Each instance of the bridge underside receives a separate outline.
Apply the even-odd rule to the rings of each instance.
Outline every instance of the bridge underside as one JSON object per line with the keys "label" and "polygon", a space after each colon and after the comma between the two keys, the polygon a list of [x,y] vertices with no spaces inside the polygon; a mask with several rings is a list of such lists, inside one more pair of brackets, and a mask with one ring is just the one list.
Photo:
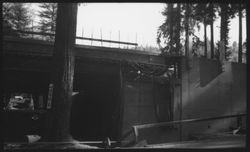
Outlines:
{"label": "bridge underside", "polygon": [[[138,64],[163,69],[178,63],[179,59],[178,57],[172,57],[166,58],[148,53],[135,50],[128,50],[109,48],[85,46],[76,46],[75,49],[76,58],[74,80],[74,91],[79,93],[74,97],[74,101],[72,106],[71,125],[71,133],[74,138],[82,141],[91,140],[102,140],[108,136],[113,140],[118,140],[121,130],[120,114],[121,90],[121,79],[120,71],[126,69],[127,71],[133,69],[130,64]],[[53,45],[50,43],[35,40],[17,39],[5,37],[3,47],[4,53],[3,64],[5,93],[18,92],[28,92],[39,95],[41,94],[45,97],[45,101],[47,103],[48,87],[51,82],[51,75],[53,62],[52,58],[53,54]]]}
{"label": "bridge underside", "polygon": [[[108,136],[113,140],[118,140],[122,135],[126,127],[131,129],[131,124],[140,122],[145,123],[153,116],[154,99],[159,100],[160,109],[159,113],[165,115],[166,110],[161,110],[165,103],[166,99],[162,94],[166,94],[166,88],[162,88],[158,86],[152,87],[152,79],[146,78],[141,78],[137,81],[139,71],[134,67],[154,68],[161,72],[170,67],[176,67],[177,72],[176,79],[182,78],[180,82],[176,81],[176,86],[174,94],[174,102],[180,102],[179,92],[183,91],[187,87],[194,86],[192,90],[204,89],[204,86],[197,87],[197,80],[202,82],[204,74],[200,76],[196,66],[203,65],[198,62],[192,65],[193,69],[184,71],[183,69],[188,68],[181,57],[164,57],[144,52],[139,52],[135,50],[127,50],[110,48],[86,46],[75,46],[76,58],[74,80],[74,91],[79,93],[74,98],[72,109],[71,122],[71,133],[75,139],[82,141],[93,140],[102,140]],[[48,87],[51,82],[53,47],[51,43],[34,40],[17,39],[5,37],[3,43],[3,67],[4,73],[3,77],[4,87],[4,93],[19,92],[29,92],[38,96],[42,94],[46,105],[48,93]],[[189,116],[191,114],[198,115],[202,112],[198,109],[212,107],[214,112],[215,107],[212,102],[200,102],[207,100],[207,96],[203,96],[196,96],[198,101],[194,104],[187,104],[192,110],[183,112],[181,117]],[[187,143],[153,144],[145,146],[148,148],[166,148],[173,149],[182,147],[185,148],[193,148],[198,149],[204,147],[204,142]],[[234,141],[232,140],[223,141],[216,143],[223,148],[228,148],[229,143],[241,149],[246,146],[241,138]],[[10,123],[5,132],[12,132],[13,126],[17,126],[27,128],[24,123],[13,119]],[[216,83],[210,92],[215,92],[209,97],[216,97],[217,87]],[[189,76],[189,74],[197,75],[196,77],[192,76],[193,81],[186,81],[185,77]],[[164,93],[158,94],[154,98],[154,89],[157,89]],[[221,74],[222,78],[217,81],[225,81],[225,76]],[[215,142],[211,140],[211,149],[213,145],[217,146]],[[42,122],[40,126],[45,127],[46,123]],[[191,82],[196,85],[184,85]],[[140,111],[140,114],[134,113],[134,111]],[[239,86],[242,86],[243,82],[239,82]],[[218,112],[223,111],[218,107]],[[182,84],[182,91],[179,85]],[[191,101],[196,101],[193,97]],[[152,118],[152,122],[157,120]],[[211,103],[211,106],[206,104]],[[171,135],[167,134],[168,138]],[[223,99],[222,101],[229,101]],[[122,108],[125,112],[123,113]]]}
{"label": "bridge underside", "polygon": [[[105,74],[112,74],[118,71],[120,67],[126,65],[126,63],[133,63],[144,64],[149,65],[154,67],[165,68],[179,63],[182,57],[172,56],[165,57],[146,52],[135,50],[131,50],[112,48],[76,45],[75,50],[76,59],[75,68],[75,74],[82,73]],[[53,64],[52,58],[53,54],[53,44],[45,41],[28,39],[24,39],[9,37],[3,37],[3,70],[8,71],[34,71],[38,72],[47,73],[46,75],[51,75],[49,74],[52,70]]]}

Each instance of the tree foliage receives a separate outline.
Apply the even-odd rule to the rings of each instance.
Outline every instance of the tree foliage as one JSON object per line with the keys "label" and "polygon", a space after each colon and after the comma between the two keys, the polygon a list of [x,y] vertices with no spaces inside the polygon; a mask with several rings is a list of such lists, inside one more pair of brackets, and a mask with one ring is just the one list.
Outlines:
{"label": "tree foliage", "polygon": [[10,25],[10,21],[9,19],[12,15],[12,13],[10,13],[11,9],[10,8],[10,3],[3,3],[2,5],[2,9],[3,25],[2,23],[3,27],[3,34],[5,35],[9,35],[18,36],[17,32],[15,32],[11,24]]}
{"label": "tree foliage", "polygon": [[[181,33],[184,29],[181,22],[183,22],[182,17],[183,19],[182,10],[180,4],[175,5],[171,3],[169,4],[167,4],[167,6],[162,13],[166,18],[165,22],[158,28],[157,35],[157,42],[160,47],[162,54],[176,55],[180,55],[181,54],[180,49],[182,47],[180,43],[180,31]],[[163,42],[164,46],[161,46],[161,39],[165,40]]]}
{"label": "tree foliage", "polygon": [[231,17],[233,18],[237,16],[235,15],[238,15],[239,21],[239,30],[238,34],[239,32],[238,48],[238,62],[241,63],[242,63],[243,59],[242,53],[243,53],[242,47],[244,47],[244,44],[242,44],[242,18],[245,17],[246,17],[246,3],[235,3],[230,5],[231,13]]}
{"label": "tree foliage", "polygon": [[238,15],[239,19],[239,35],[238,46],[239,44],[238,49],[238,62],[241,63],[242,63],[242,45],[243,47],[242,40],[242,19],[245,15],[244,14],[246,13],[244,13],[246,9],[246,5],[244,3],[240,3],[238,4],[233,4],[231,5],[231,9],[232,11],[233,9],[232,14],[233,12],[232,17],[235,17],[235,15]]}
{"label": "tree foliage", "polygon": [[184,5],[185,7],[185,18],[184,22],[185,34],[185,56],[189,56],[189,37],[190,25],[189,27],[190,15],[191,15],[190,12],[190,4],[186,4]]}
{"label": "tree foliage", "polygon": [[[195,25],[199,31],[200,27],[199,24],[200,22],[195,11],[197,4],[193,4],[189,3],[191,4],[177,4],[174,8],[172,3],[167,5],[162,13],[162,15],[166,17],[166,18],[163,24],[158,28],[157,35],[157,42],[162,52],[162,53],[167,54],[171,54],[169,55],[176,54],[181,55],[182,45],[179,40],[180,40],[181,35],[185,32],[185,54],[189,53],[188,52],[189,46],[189,42],[188,40],[190,35],[194,36],[193,41],[195,47],[192,47],[192,53],[195,54],[200,46],[204,44],[198,38],[195,34],[195,27],[194,29]],[[179,5],[180,7],[177,6]]]}
{"label": "tree foliage", "polygon": [[216,14],[218,7],[218,6],[212,3],[207,4],[209,5],[208,7],[209,11],[208,16],[208,20],[210,27],[210,33],[211,39],[210,37],[211,43],[210,41],[211,55],[211,59],[215,58],[214,57],[215,52],[214,51],[214,29],[213,25],[214,27],[214,22],[217,17]]}
{"label": "tree foliage", "polygon": [[228,48],[229,40],[229,29],[230,31],[229,27],[230,19],[231,19],[236,16],[235,15],[237,11],[232,4],[227,4],[221,3],[223,4],[219,4],[220,8],[220,9],[219,13],[221,17],[221,21],[220,36],[220,41],[223,42],[225,50],[224,49],[225,55],[225,60],[228,60],[231,54],[231,52]]}
{"label": "tree foliage", "polygon": [[[219,3],[202,3],[192,4],[194,3],[186,4],[175,4],[171,3],[167,5],[162,13],[166,18],[162,25],[158,27],[157,36],[157,42],[163,54],[180,54],[181,48],[181,44],[178,48],[178,43],[180,39],[180,33],[182,34],[185,30],[185,54],[188,54],[189,50],[189,36],[192,35],[192,55],[196,56],[200,55],[200,51],[204,50],[204,56],[207,57],[208,53],[208,48],[211,52],[211,58],[219,59],[219,55],[223,55],[226,61],[230,59],[231,51],[228,47],[229,41],[229,27],[231,19],[235,17],[238,13],[239,18],[244,17],[244,11],[247,5],[241,4]],[[217,13],[219,16],[221,21],[220,32],[220,42],[217,43],[217,46],[214,47],[214,22],[217,18]],[[201,41],[199,37],[194,33],[196,33],[195,29],[200,30],[200,23],[204,24],[204,41]],[[207,40],[207,32],[206,27],[210,25],[210,40]],[[239,46],[239,61],[240,61],[242,49]],[[239,38],[243,37],[242,36],[242,30],[239,30]],[[242,25],[241,21],[239,21],[240,28]],[[239,39],[239,45],[241,45],[241,39]],[[207,43],[211,44],[207,47]],[[224,52],[217,52],[222,51]]]}
{"label": "tree foliage", "polygon": [[[41,11],[39,11],[40,22],[39,23],[39,30],[43,33],[55,33],[56,25],[57,8],[57,3],[42,3],[42,4],[38,6],[41,8]],[[53,36],[49,36],[45,38],[49,40],[53,40],[54,38]]]}
{"label": "tree foliage", "polygon": [[211,58],[213,58],[214,54],[214,48],[213,31],[213,23],[216,18],[217,5],[212,3],[199,3],[194,5],[194,14],[193,18],[199,23],[197,24],[202,23],[204,26],[204,43],[203,41],[204,47],[204,56],[206,57],[208,56],[207,43],[207,26],[210,25],[211,32],[210,36],[211,42],[210,41],[211,54]]}
{"label": "tree foliage", "polygon": [[208,4],[202,3],[198,4],[197,3],[195,11],[196,15],[195,13],[196,20],[204,24],[204,57],[207,57],[207,30],[206,30],[208,22]]}
{"label": "tree foliage", "polygon": [[12,35],[20,36],[21,35],[14,31],[15,30],[26,31],[30,29],[31,17],[31,16],[27,8],[24,3],[3,3],[3,30],[5,34]]}

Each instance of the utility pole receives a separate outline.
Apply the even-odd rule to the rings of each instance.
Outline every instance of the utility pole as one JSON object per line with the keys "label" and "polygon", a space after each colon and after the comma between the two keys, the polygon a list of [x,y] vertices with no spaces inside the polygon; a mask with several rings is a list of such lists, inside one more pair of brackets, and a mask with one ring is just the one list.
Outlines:
{"label": "utility pole", "polygon": [[72,139],[70,133],[70,118],[72,98],[73,86],[74,71],[75,63],[75,55],[74,51],[76,31],[77,7],[77,3],[58,3],[57,17],[56,22],[56,30],[54,48],[53,57],[53,61],[54,65],[51,73],[52,77],[52,82],[54,86],[53,90],[52,101],[52,107],[48,115],[49,116],[47,124],[49,128],[46,133],[45,140],[50,141],[71,141]]}

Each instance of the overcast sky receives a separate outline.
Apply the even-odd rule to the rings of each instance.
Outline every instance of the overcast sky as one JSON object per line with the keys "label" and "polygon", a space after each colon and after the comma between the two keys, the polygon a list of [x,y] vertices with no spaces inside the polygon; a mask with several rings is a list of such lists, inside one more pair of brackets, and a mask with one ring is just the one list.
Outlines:
{"label": "overcast sky", "polygon": [[[78,9],[77,26],[77,36],[81,36],[97,38],[116,40],[119,41],[119,31],[120,33],[120,41],[132,42],[136,42],[140,45],[147,46],[145,45],[157,47],[156,41],[157,29],[164,21],[164,17],[161,13],[166,5],[163,3],[87,3],[80,5]],[[230,22],[230,31],[229,36],[230,40],[230,44],[234,41],[238,41],[238,16]],[[214,38],[215,42],[219,40],[220,35],[219,34],[220,18],[214,23]],[[246,38],[246,28],[245,17],[243,20],[243,43]],[[197,34],[201,36],[201,40],[203,40],[203,28],[201,31]],[[210,28],[208,25],[207,32],[209,38],[210,36]],[[32,7],[36,12],[39,7],[32,5]],[[96,42],[92,44],[99,45],[101,42]],[[90,44],[90,42],[88,43],[85,42],[85,44]]]}
{"label": "overcast sky", "polygon": [[94,37],[100,38],[102,32],[102,38],[105,39],[119,40],[119,30],[120,32],[120,41],[136,42],[143,45],[148,45],[157,46],[156,41],[156,34],[158,26],[161,25],[165,18],[161,14],[162,10],[164,9],[165,5],[161,3],[135,3],[131,4],[127,3],[89,3],[85,5],[80,5],[78,11],[77,30],[77,34],[82,35],[82,29],[84,29],[84,36],[91,37],[91,33],[93,33]]}

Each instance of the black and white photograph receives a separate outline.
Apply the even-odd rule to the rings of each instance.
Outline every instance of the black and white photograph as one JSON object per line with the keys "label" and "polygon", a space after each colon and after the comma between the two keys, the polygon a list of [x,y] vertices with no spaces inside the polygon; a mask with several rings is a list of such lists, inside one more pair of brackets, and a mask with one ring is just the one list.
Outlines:
{"label": "black and white photograph", "polygon": [[245,1],[233,2],[172,2],[86,2],[2,2],[2,72],[3,92],[2,99],[3,121],[2,125],[3,141],[3,147],[4,151],[33,150],[53,150],[128,149],[152,149],[168,151],[232,151],[247,152],[247,21],[247,5]]}

